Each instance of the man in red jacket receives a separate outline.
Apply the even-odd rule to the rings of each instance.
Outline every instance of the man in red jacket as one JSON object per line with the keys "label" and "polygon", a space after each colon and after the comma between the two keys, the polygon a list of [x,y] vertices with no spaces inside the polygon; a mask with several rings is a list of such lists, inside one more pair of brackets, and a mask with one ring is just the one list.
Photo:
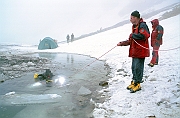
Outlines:
{"label": "man in red jacket", "polygon": [[161,44],[162,46],[162,41],[163,31],[164,33],[163,29],[164,30],[162,26],[158,24],[160,23],[159,22],[158,19],[155,19],[151,21],[152,27],[153,31],[152,29],[151,38],[151,45],[153,48],[152,56],[152,60],[151,61],[148,65],[152,67],[155,65],[158,65],[158,60],[159,58],[158,51],[160,47]]}
{"label": "man in red jacket", "polygon": [[150,36],[149,28],[140,16],[139,12],[137,11],[133,11],[131,14],[131,18],[130,20],[133,25],[132,28],[132,32],[129,37],[129,40],[128,40],[121,42],[118,43],[117,46],[125,46],[130,45],[129,52],[129,57],[132,57],[132,69],[133,77],[131,83],[127,88],[129,90],[133,93],[141,89],[140,83],[142,82],[143,73],[144,69],[144,65],[145,57],[149,57],[150,53],[149,48],[149,44],[148,39]]}

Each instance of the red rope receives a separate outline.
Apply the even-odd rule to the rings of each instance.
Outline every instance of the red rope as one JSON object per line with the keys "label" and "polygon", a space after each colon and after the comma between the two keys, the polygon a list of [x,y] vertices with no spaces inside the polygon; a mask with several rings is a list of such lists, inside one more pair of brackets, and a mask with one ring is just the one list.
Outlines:
{"label": "red rope", "polygon": [[179,48],[180,48],[180,46],[175,48],[168,49],[164,50],[156,50],[150,49],[146,47],[143,46],[133,39],[135,43],[142,47],[143,48],[148,50],[157,51],[166,51],[175,50]]}

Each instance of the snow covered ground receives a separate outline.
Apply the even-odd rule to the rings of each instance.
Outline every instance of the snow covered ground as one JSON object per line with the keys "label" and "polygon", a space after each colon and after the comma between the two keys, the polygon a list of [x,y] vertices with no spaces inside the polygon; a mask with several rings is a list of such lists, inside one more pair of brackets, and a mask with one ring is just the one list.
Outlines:
{"label": "snow covered ground", "polygon": [[[154,68],[146,66],[150,61],[152,56],[146,59],[145,63],[144,76],[144,83],[142,83],[142,90],[135,93],[130,93],[126,88],[130,83],[132,77],[131,68],[131,58],[128,57],[128,52],[129,46],[125,47],[117,47],[107,54],[99,59],[106,60],[106,62],[112,69],[111,78],[109,78],[110,87],[105,90],[99,91],[110,96],[103,104],[96,103],[96,107],[93,114],[95,118],[144,118],[148,116],[155,116],[158,118],[178,118],[180,115],[180,48],[173,50],[169,50],[180,46],[180,15],[173,17],[159,22],[164,28],[163,44],[160,48],[160,50],[168,50],[168,51],[159,51],[160,58],[159,65],[152,67]],[[73,42],[69,44],[61,44],[57,49],[39,51],[41,52],[62,52],[75,53],[87,55],[98,58],[106,52],[116,46],[119,41],[126,40],[131,32],[131,24],[126,24],[126,25],[92,36],[79,40]],[[151,32],[151,23],[149,22],[152,18],[148,19],[145,19]],[[34,51],[38,51],[40,50],[32,50]]]}

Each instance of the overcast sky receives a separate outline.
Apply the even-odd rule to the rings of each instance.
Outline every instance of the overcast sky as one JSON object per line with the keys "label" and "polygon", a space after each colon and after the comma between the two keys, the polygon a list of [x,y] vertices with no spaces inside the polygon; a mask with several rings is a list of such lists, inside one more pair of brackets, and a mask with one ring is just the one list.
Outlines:
{"label": "overcast sky", "polygon": [[[99,30],[101,27],[104,28],[115,24],[120,21],[125,14],[129,15],[131,10],[143,10],[144,6],[138,9],[139,4],[137,3],[144,2],[149,0],[140,0],[136,3],[135,0],[124,1],[116,0],[0,0],[0,17],[1,15],[0,24],[0,38],[1,42],[9,42],[25,44],[38,44],[40,39],[42,39],[47,36],[51,37],[59,41],[66,40],[66,35],[74,33],[75,37],[84,34]],[[162,1],[161,0],[157,0],[156,2]]]}

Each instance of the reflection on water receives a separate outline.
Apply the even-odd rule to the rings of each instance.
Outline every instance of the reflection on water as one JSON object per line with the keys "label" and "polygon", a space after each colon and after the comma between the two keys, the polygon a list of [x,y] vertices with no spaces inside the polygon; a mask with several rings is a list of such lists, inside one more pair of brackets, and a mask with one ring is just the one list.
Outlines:
{"label": "reflection on water", "polygon": [[41,57],[51,59],[55,59],[57,54],[55,53],[38,53],[38,56]]}
{"label": "reflection on water", "polygon": [[75,62],[74,61],[73,55],[71,55],[71,63]]}
{"label": "reflection on water", "polygon": [[[56,53],[51,53],[45,52],[47,53],[43,52],[39,52],[38,55],[34,54],[36,56],[43,57],[41,58],[46,58],[58,61],[59,63],[59,61],[64,63],[65,61],[64,60],[66,59],[66,62],[69,63],[73,64],[74,62],[74,55],[76,54],[71,54],[67,53],[68,54]],[[78,56],[78,60],[79,60],[79,56],[81,55],[78,55],[77,57],[77,54],[75,58],[77,59]]]}
{"label": "reflection on water", "polygon": [[[74,62],[74,58],[72,54],[67,54],[67,63],[70,63],[70,60],[72,65]],[[69,55],[70,55],[70,56],[69,57]]]}
{"label": "reflection on water", "polygon": [[57,79],[54,80],[56,81],[54,81],[56,85],[58,85],[62,86],[65,82],[65,77],[60,76],[59,75]]}
{"label": "reflection on water", "polygon": [[[60,68],[50,68],[53,74],[53,83],[52,87],[46,87],[46,82],[44,81],[39,82],[35,82],[33,78],[34,73],[30,73],[26,76],[19,78],[13,79],[0,84],[0,94],[1,98],[8,92],[15,91],[15,95],[5,96],[9,98],[7,99],[0,99],[0,117],[17,118],[88,118],[94,108],[94,104],[91,104],[90,99],[96,102],[102,102],[103,100],[98,93],[99,90],[102,89],[99,85],[99,81],[103,81],[109,79],[105,76],[107,73],[105,69],[103,61],[98,61],[87,68],[81,72],[80,72],[75,75],[73,74],[85,66],[95,60],[94,59],[86,56],[73,54],[51,53],[37,53],[32,55],[46,58],[51,59],[54,65]],[[83,86],[90,90],[93,94],[86,96],[81,96],[77,95],[78,90]],[[57,95],[62,97],[52,98],[48,95]],[[19,105],[12,104],[13,101]],[[11,110],[11,108],[16,109],[15,111]],[[69,77],[73,75],[73,77]]]}

